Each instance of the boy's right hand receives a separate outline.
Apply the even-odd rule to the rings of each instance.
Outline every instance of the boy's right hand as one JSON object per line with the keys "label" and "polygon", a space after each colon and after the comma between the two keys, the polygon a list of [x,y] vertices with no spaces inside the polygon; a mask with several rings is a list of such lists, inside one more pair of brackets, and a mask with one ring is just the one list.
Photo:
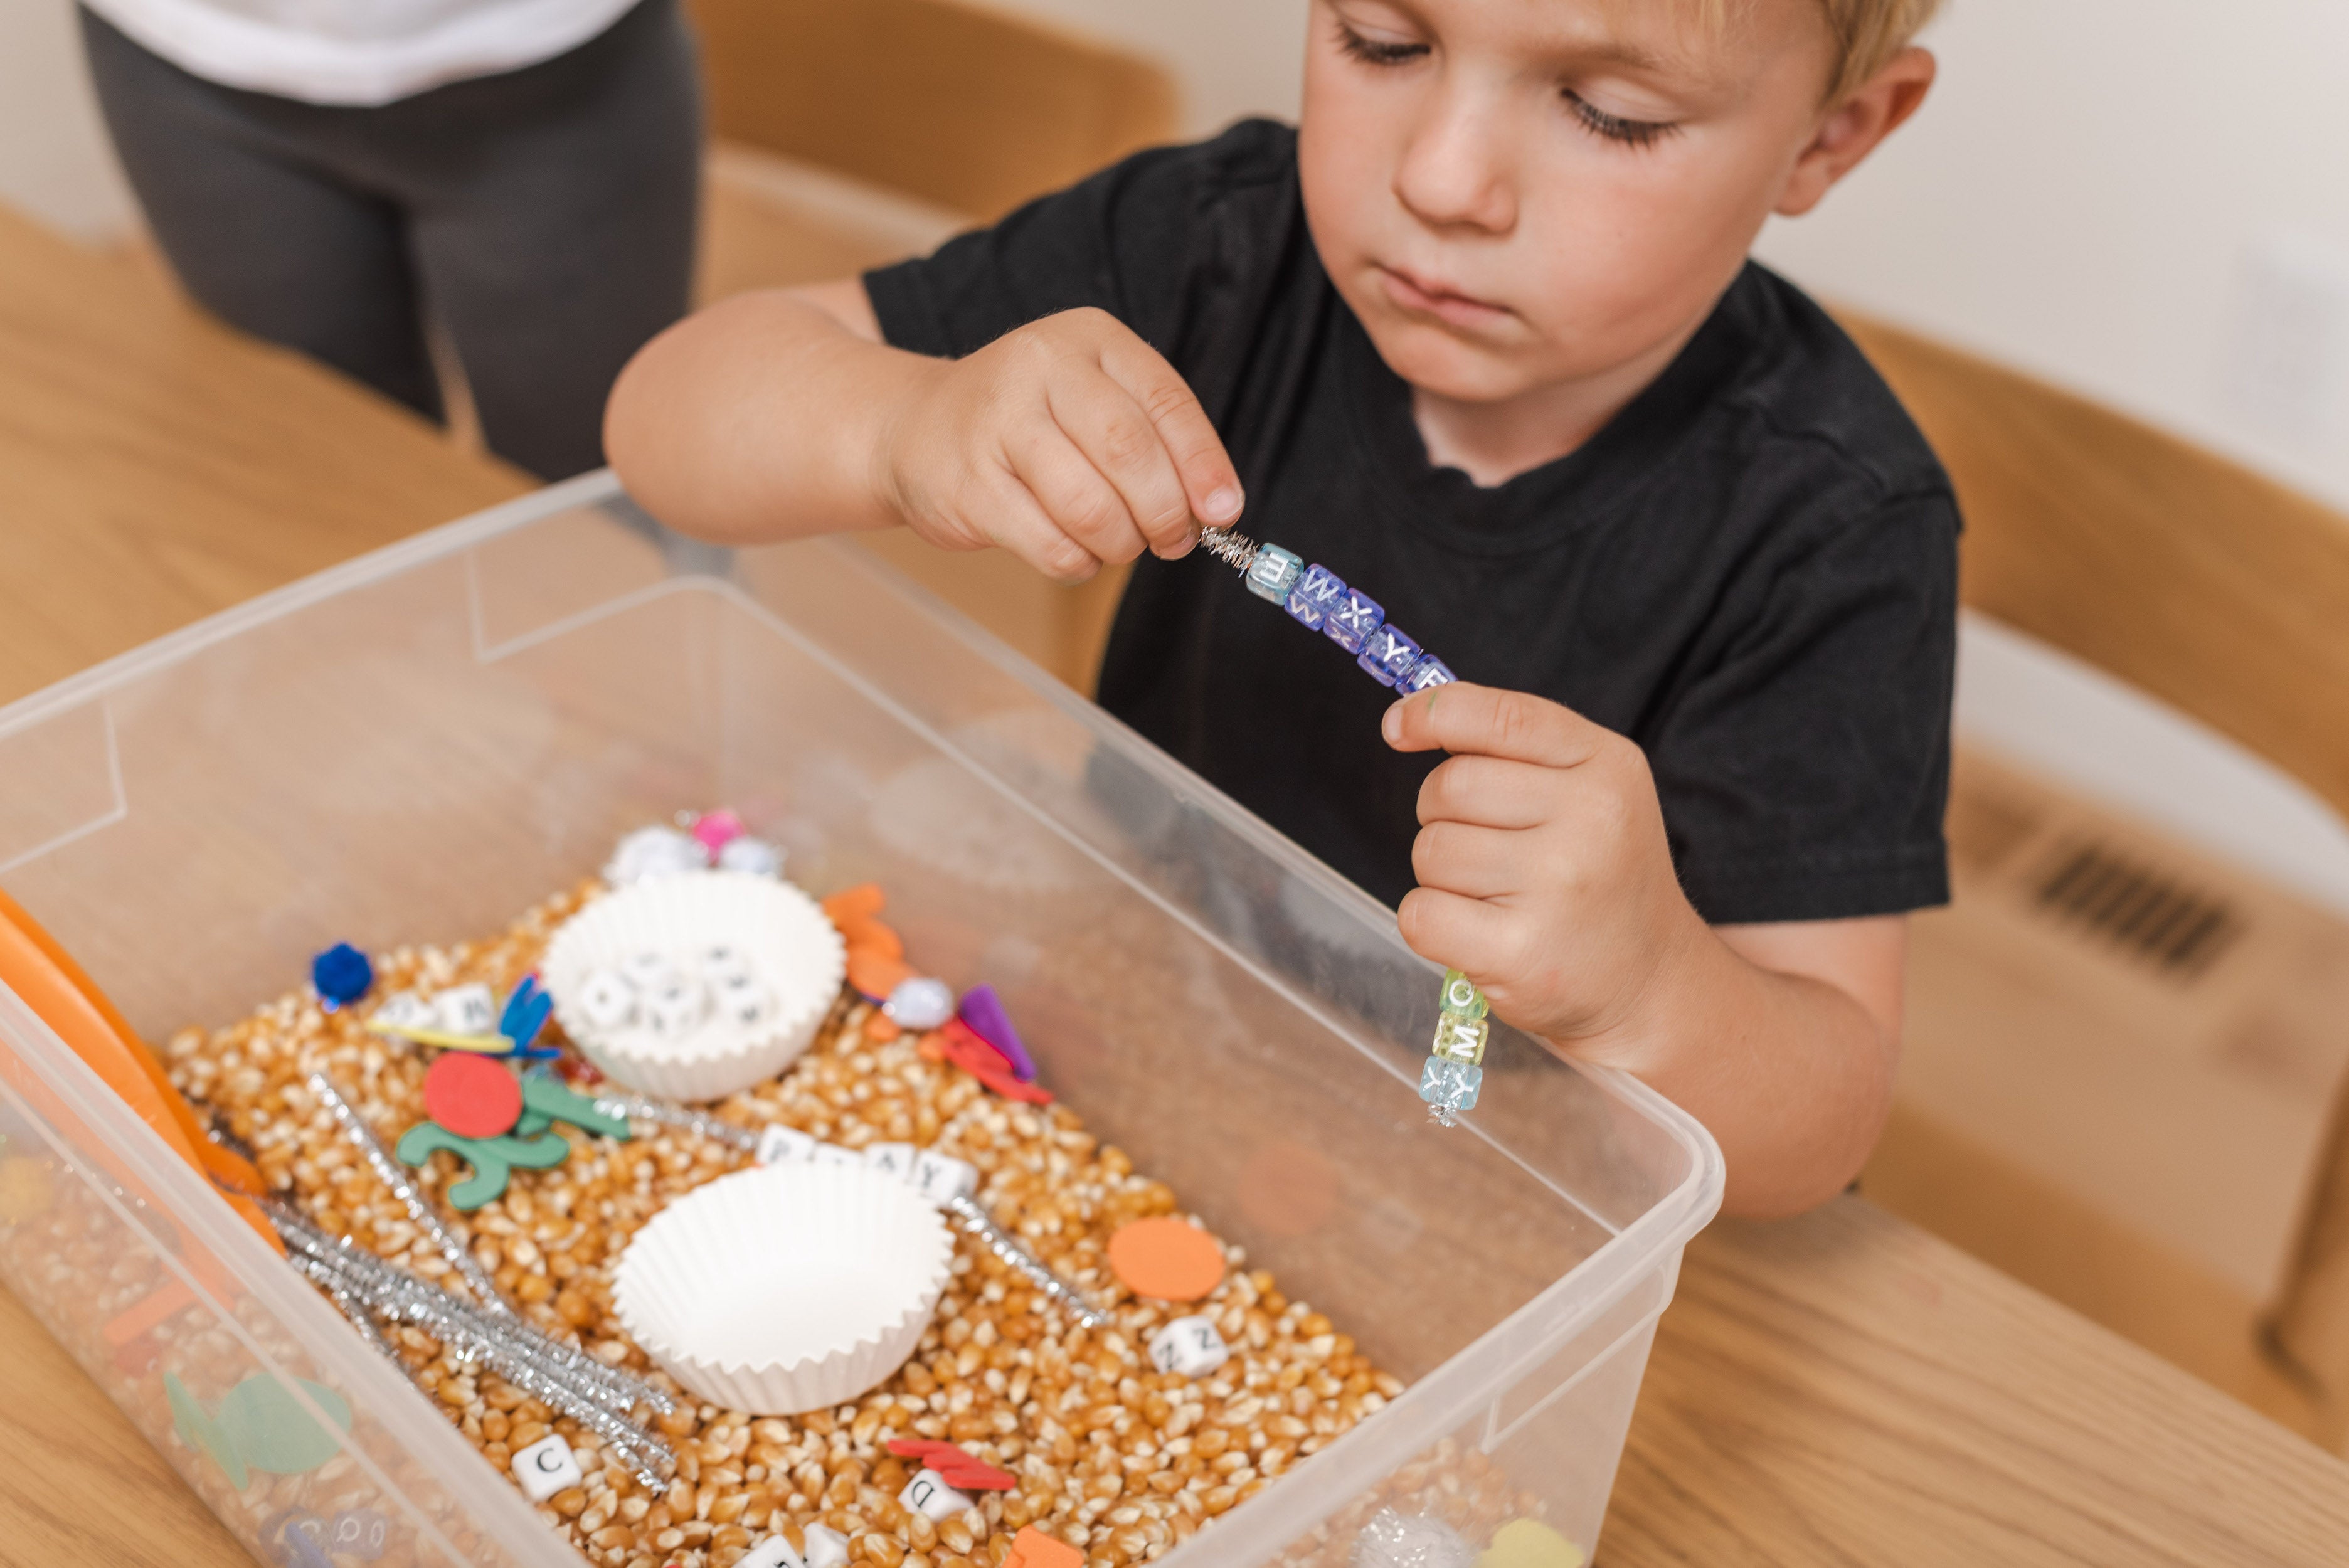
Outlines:
{"label": "boy's right hand", "polygon": [[1234,466],[1198,399],[1164,358],[1107,312],[1088,308],[1058,314],[1017,329],[962,360],[932,362],[876,444],[873,480],[878,500],[929,542],[951,550],[1004,547],[1057,581],[1081,582],[1105,562],[1127,562],[1146,550],[1171,560],[1193,548],[1199,526],[1227,526],[1240,516],[1244,499]]}

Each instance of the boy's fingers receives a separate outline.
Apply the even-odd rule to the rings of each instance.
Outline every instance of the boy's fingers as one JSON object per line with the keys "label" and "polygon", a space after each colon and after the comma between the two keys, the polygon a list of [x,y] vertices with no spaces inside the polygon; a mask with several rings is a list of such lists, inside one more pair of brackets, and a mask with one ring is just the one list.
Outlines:
{"label": "boy's fingers", "polygon": [[1018,477],[1006,469],[990,487],[985,515],[976,531],[1057,582],[1076,583],[1091,578],[1101,563],[1051,521],[1037,499]]}
{"label": "boy's fingers", "polygon": [[1461,968],[1474,974],[1494,974],[1513,938],[1508,913],[1497,905],[1451,892],[1419,886],[1405,895],[1398,910],[1399,929],[1407,944],[1422,956],[1444,966]]}
{"label": "boy's fingers", "polygon": [[1526,882],[1527,850],[1521,832],[1449,822],[1437,822],[1423,829],[1413,841],[1413,865],[1415,878],[1423,888],[1478,899],[1490,899],[1523,890]]}
{"label": "boy's fingers", "polygon": [[1155,425],[1124,388],[1105,377],[1050,389],[1049,404],[1052,417],[1071,443],[1116,490],[1130,518],[1151,550],[1169,559],[1185,552],[1194,543],[1192,511],[1181,478]]}
{"label": "boy's fingers", "polygon": [[1122,496],[1088,458],[1056,427],[1047,427],[1016,443],[1009,454],[1012,469],[1052,524],[1099,562],[1131,561],[1147,546]]}
{"label": "boy's fingers", "polygon": [[1382,734],[1395,750],[1412,752],[1437,749],[1514,759],[1550,768],[1571,768],[1590,760],[1609,732],[1560,705],[1526,694],[1459,682],[1429,688],[1393,703],[1382,720]]}
{"label": "boy's fingers", "polygon": [[1101,360],[1103,369],[1129,393],[1155,427],[1179,476],[1192,514],[1207,526],[1226,526],[1238,519],[1245,502],[1237,474],[1219,436],[1192,390],[1174,367],[1140,338],[1130,335],[1104,346]]}
{"label": "boy's fingers", "polygon": [[1547,822],[1557,813],[1557,770],[1510,759],[1470,754],[1452,757],[1432,771],[1423,784],[1417,801],[1417,819],[1423,824],[1450,821],[1503,830],[1530,829]]}

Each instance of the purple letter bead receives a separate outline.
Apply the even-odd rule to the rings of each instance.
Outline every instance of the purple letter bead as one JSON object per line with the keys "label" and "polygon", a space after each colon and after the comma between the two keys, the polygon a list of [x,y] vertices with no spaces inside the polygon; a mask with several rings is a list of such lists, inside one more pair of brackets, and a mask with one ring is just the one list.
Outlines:
{"label": "purple letter bead", "polygon": [[1453,684],[1458,678],[1433,655],[1425,655],[1420,658],[1402,679],[1397,683],[1399,689],[1408,694],[1415,693],[1445,684]]}
{"label": "purple letter bead", "polygon": [[1388,623],[1371,634],[1356,663],[1383,686],[1393,686],[1404,676],[1410,674],[1420,660],[1422,653],[1421,645]]}
{"label": "purple letter bead", "polygon": [[1286,608],[1294,618],[1309,629],[1322,631],[1330,610],[1344,600],[1348,584],[1322,566],[1317,564],[1310,567],[1286,601]]}
{"label": "purple letter bead", "polygon": [[1350,654],[1361,655],[1371,634],[1378,629],[1384,620],[1382,606],[1355,589],[1350,589],[1329,609],[1323,631],[1328,637]]}

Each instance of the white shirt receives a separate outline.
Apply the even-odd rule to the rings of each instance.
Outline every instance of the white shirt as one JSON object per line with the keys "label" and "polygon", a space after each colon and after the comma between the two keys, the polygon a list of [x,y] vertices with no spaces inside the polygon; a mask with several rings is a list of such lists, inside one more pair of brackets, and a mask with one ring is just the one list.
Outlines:
{"label": "white shirt", "polygon": [[512,70],[552,58],[599,35],[627,11],[636,0],[86,0],[92,9],[141,46],[192,74],[221,84],[324,105],[379,106],[451,81]]}

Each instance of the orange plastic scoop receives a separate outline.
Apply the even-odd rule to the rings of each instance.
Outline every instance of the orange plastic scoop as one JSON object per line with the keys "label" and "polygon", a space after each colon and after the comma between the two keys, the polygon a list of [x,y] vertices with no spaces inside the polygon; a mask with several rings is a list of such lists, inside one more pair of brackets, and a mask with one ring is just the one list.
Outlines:
{"label": "orange plastic scoop", "polygon": [[207,1138],[192,1107],[169,1080],[162,1065],[99,989],[53,938],[4,892],[0,892],[0,978],[177,1153],[221,1189],[224,1198],[281,1255],[285,1249],[272,1224],[253,1200],[265,1191],[261,1177],[248,1161]]}

